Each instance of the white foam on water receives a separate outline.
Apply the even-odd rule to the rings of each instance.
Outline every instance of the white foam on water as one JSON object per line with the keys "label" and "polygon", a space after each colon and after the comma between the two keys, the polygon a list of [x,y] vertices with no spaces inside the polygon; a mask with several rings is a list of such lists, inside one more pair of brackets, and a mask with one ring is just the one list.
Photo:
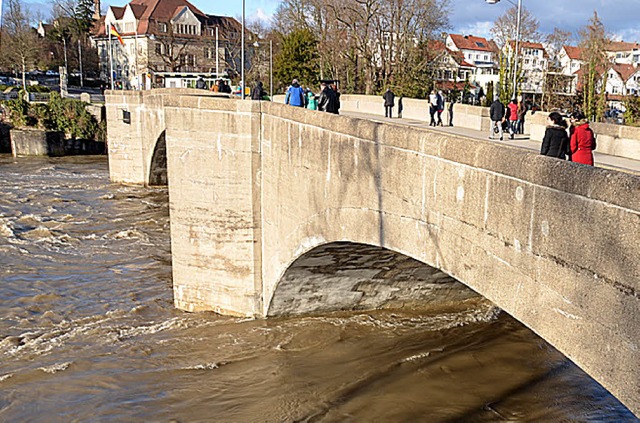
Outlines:
{"label": "white foam on water", "polygon": [[217,369],[221,366],[219,364],[214,362],[215,363],[208,363],[195,365],[193,366],[183,367],[182,370],[212,370]]}
{"label": "white foam on water", "polygon": [[61,363],[57,363],[53,365],[44,367],[41,367],[38,369],[46,373],[53,374],[54,374],[58,372],[66,370],[72,363],[73,362],[65,362]]}

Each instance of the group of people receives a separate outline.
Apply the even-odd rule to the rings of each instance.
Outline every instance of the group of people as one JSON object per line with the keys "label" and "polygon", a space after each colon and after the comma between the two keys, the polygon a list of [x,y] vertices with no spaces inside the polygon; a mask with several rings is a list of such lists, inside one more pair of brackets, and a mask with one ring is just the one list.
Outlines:
{"label": "group of people", "polygon": [[503,134],[505,129],[507,129],[511,139],[514,139],[516,134],[523,134],[525,119],[527,108],[523,101],[519,101],[512,99],[506,107],[498,98],[490,105],[490,115],[491,123],[489,139],[493,139],[494,134],[499,134],[499,140],[503,140]]}
{"label": "group of people", "polygon": [[[437,92],[433,89],[428,97],[429,104],[430,126],[443,126],[442,114],[445,109],[446,100],[444,94],[441,90]],[[385,111],[385,117],[392,118],[393,113],[393,109],[395,105],[395,94],[388,87],[383,95]],[[453,127],[453,112],[455,100],[453,97],[448,105],[448,114],[449,118],[448,125]],[[401,95],[398,100],[398,118],[402,118],[403,106],[403,98]]]}
{"label": "group of people", "polygon": [[292,83],[287,89],[285,97],[285,104],[297,107],[303,107],[312,110],[317,110],[335,114],[339,114],[340,104],[340,94],[336,86],[325,81],[321,82],[319,95],[316,96],[310,89],[301,87],[297,79],[293,79]]}
{"label": "group of people", "polygon": [[570,116],[570,126],[559,112],[551,112],[548,117],[548,125],[546,129],[541,148],[541,154],[543,155],[593,166],[594,163],[593,152],[596,148],[596,138],[583,112],[577,111]]}
{"label": "group of people", "polygon": [[[435,90],[432,90],[429,96],[429,106],[430,122],[430,126],[443,126],[442,115],[445,108],[445,97],[444,93],[440,89],[437,93]],[[449,105],[449,126],[453,126],[453,105],[455,101],[453,98]]]}

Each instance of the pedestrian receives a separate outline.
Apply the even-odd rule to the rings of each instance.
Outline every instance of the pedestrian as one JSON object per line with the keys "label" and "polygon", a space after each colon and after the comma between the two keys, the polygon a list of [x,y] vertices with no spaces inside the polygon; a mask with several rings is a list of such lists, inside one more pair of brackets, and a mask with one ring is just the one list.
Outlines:
{"label": "pedestrian", "polygon": [[230,94],[232,91],[230,86],[225,81],[221,79],[219,82],[219,92],[224,93]]}
{"label": "pedestrian", "polygon": [[196,82],[196,89],[206,89],[206,84],[205,80],[201,77],[199,77]]}
{"label": "pedestrian", "polygon": [[265,91],[264,90],[262,81],[257,80],[251,93],[251,99],[254,100],[261,100],[267,95]]}
{"label": "pedestrian", "polygon": [[400,95],[399,99],[398,100],[398,118],[402,118],[403,106],[403,95]]}
{"label": "pedestrian", "polygon": [[395,105],[395,94],[390,90],[392,89],[388,88],[387,89],[383,96],[384,101],[385,113],[385,117],[392,118],[392,112],[393,108]]}
{"label": "pedestrian", "polygon": [[571,161],[587,165],[593,166],[594,162],[592,151],[596,149],[596,141],[595,136],[584,113],[579,111],[572,114],[571,125],[572,123],[570,141]]}
{"label": "pedestrian", "polygon": [[520,134],[524,134],[524,130],[525,120],[527,109],[525,102],[521,99],[520,99],[518,103],[518,112],[517,133]]}
{"label": "pedestrian", "polygon": [[337,114],[339,113],[339,101],[336,93],[327,83],[323,82],[321,84],[321,91],[318,100],[318,110],[330,113]]}
{"label": "pedestrian", "polygon": [[445,98],[443,93],[440,89],[437,94],[437,125],[439,126],[443,126],[442,118],[442,114],[445,108]]}
{"label": "pedestrian", "polygon": [[455,97],[452,96],[452,97],[449,102],[448,111],[449,122],[448,123],[450,127],[453,127],[453,121],[454,109],[454,105],[456,101]]}
{"label": "pedestrian", "polygon": [[293,79],[292,84],[288,87],[285,98],[285,104],[288,104],[292,106],[299,107],[305,107],[305,97],[303,88],[299,84],[297,79]]}
{"label": "pedestrian", "polygon": [[505,106],[500,102],[499,98],[496,98],[490,107],[490,115],[491,123],[489,139],[493,139],[493,135],[496,128],[498,128],[499,135],[499,139],[503,141],[503,131],[502,124],[505,119]]}
{"label": "pedestrian", "polygon": [[429,96],[429,104],[430,122],[430,126],[436,126],[436,122],[435,115],[437,110],[438,102],[436,92],[432,90]]}
{"label": "pedestrian", "polygon": [[309,89],[307,92],[307,109],[312,110],[316,110],[318,109],[317,104],[318,106],[317,99],[314,93]]}
{"label": "pedestrian", "polygon": [[570,153],[570,141],[567,132],[567,124],[560,113],[556,112],[553,112],[549,114],[547,121],[548,125],[546,128],[541,148],[541,154],[547,156],[558,158],[564,160]]}
{"label": "pedestrian", "polygon": [[511,140],[512,138],[513,140],[517,131],[518,113],[518,108],[517,101],[514,97],[508,105],[508,121],[509,125],[508,128]]}
{"label": "pedestrian", "polygon": [[330,87],[333,91],[335,93],[336,99],[337,109],[336,114],[338,114],[341,106],[340,100],[341,94],[338,89],[336,84],[331,82]]}

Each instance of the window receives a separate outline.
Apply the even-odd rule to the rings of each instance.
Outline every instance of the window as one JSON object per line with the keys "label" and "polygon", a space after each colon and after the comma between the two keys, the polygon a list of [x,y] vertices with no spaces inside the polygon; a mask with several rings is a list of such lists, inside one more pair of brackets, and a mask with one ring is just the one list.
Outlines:
{"label": "window", "polygon": [[537,65],[537,59],[533,59],[532,65],[535,66]]}
{"label": "window", "polygon": [[162,22],[157,24],[159,25],[158,26],[159,32],[164,33],[168,32],[167,31],[167,24]]}
{"label": "window", "polygon": [[215,48],[209,47],[205,47],[204,52],[204,54],[205,58],[210,59],[214,59],[215,57]]}
{"label": "window", "polygon": [[477,42],[479,41],[475,42],[476,46],[481,47],[479,48],[484,48],[485,46],[483,42]]}
{"label": "window", "polygon": [[488,61],[489,59],[488,60],[488,55],[484,55],[484,61]]}
{"label": "window", "polygon": [[525,59],[524,62],[524,63],[528,65],[529,63],[529,59]]}
{"label": "window", "polygon": [[160,54],[158,55],[164,54],[165,50],[164,45],[161,43],[156,43],[155,46],[155,50],[156,54]]}

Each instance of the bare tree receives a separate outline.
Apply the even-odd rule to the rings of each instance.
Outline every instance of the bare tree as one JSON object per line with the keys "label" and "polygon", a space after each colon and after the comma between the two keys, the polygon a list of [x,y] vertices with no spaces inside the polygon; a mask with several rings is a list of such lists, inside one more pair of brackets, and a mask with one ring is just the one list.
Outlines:
{"label": "bare tree", "polygon": [[[508,42],[516,40],[517,24],[517,7],[513,6],[502,15],[496,19],[490,31],[493,36],[495,41],[500,48],[504,47]],[[521,15],[520,36],[520,40],[535,42],[540,41],[542,37],[539,31],[539,21],[523,6]]]}
{"label": "bare tree", "polygon": [[339,78],[348,91],[372,93],[381,90],[383,86],[394,83],[394,75],[404,75],[416,62],[410,55],[419,53],[418,45],[425,40],[437,38],[440,32],[448,28],[448,10],[449,0],[391,0],[383,2],[372,0],[283,0],[276,14],[274,24],[286,34],[294,28],[307,28],[317,37],[320,72],[320,79]]}
{"label": "bare tree", "polygon": [[5,50],[3,54],[10,63],[19,65],[21,70],[23,87],[26,91],[26,73],[29,67],[33,66],[38,57],[40,49],[40,44],[35,31],[30,24],[30,16],[21,0],[8,0],[4,17],[4,32],[6,36]]}

